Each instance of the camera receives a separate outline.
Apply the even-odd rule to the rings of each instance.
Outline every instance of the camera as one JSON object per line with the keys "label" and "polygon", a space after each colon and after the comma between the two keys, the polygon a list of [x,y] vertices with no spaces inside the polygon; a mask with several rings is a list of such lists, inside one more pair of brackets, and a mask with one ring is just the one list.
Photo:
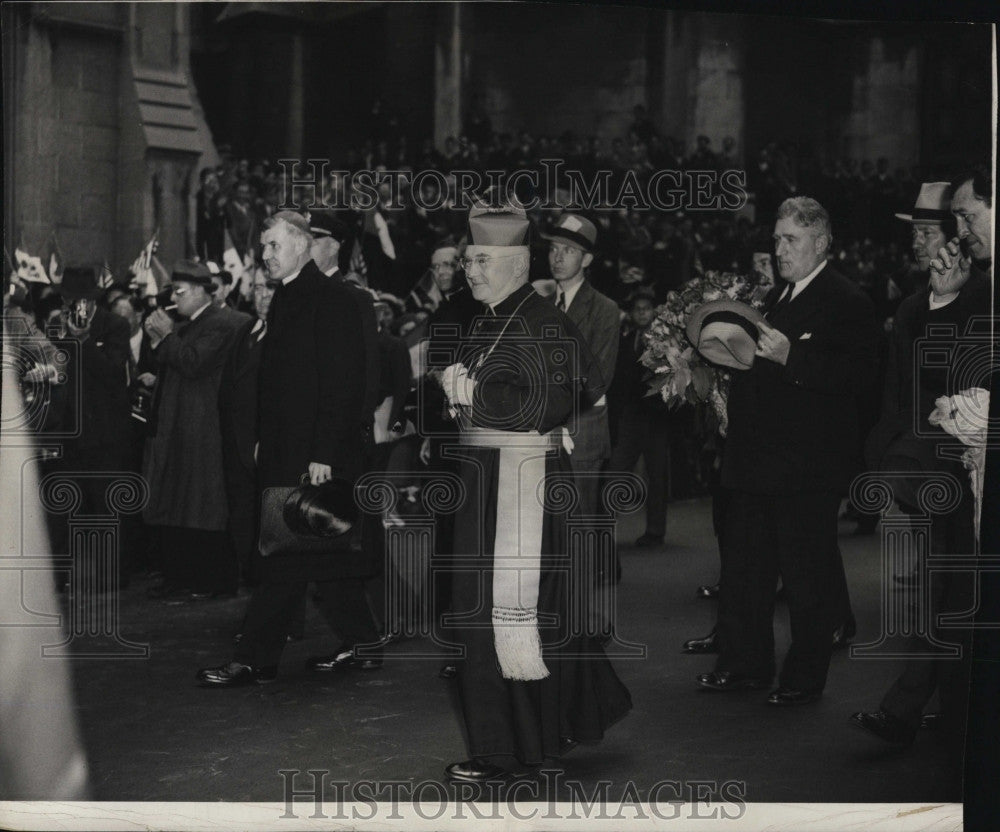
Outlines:
{"label": "camera", "polygon": [[130,403],[130,414],[131,418],[143,424],[147,424],[151,415],[153,393],[151,389],[137,385],[135,390],[132,395]]}
{"label": "camera", "polygon": [[81,330],[88,329],[90,322],[90,304],[88,300],[83,298],[73,301],[68,310],[68,315],[70,323],[76,328]]}
{"label": "camera", "polygon": [[[5,316],[4,363],[16,373],[22,401],[20,409],[4,421],[2,429],[5,437],[35,436],[48,440],[72,439],[80,436],[81,391],[77,374],[69,371],[72,366],[79,366],[80,344],[77,339],[58,337],[58,333],[49,331],[47,345],[39,344],[37,333],[33,333],[20,321]],[[44,378],[33,378],[27,374],[37,368],[49,368]]]}

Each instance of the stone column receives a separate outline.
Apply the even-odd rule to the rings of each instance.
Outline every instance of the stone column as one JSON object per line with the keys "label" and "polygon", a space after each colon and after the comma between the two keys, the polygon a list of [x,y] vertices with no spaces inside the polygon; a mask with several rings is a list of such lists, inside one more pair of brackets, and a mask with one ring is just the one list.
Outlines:
{"label": "stone column", "polygon": [[465,62],[464,57],[468,52],[467,35],[471,10],[467,4],[455,3],[440,7],[435,36],[435,64],[434,137],[436,147],[440,150],[447,136],[458,136],[462,129]]}
{"label": "stone column", "polygon": [[744,111],[743,74],[743,39],[740,29],[740,17],[704,14],[699,20],[700,26],[692,84],[694,103],[692,117],[686,137],[689,147],[694,148],[697,135],[703,134],[711,138],[711,149],[717,153],[721,151],[723,139],[728,135],[735,139],[737,158],[743,159]]}
{"label": "stone column", "polygon": [[304,50],[303,36],[300,32],[296,32],[291,35],[289,61],[290,69],[287,130],[285,140],[285,148],[287,148],[287,158],[302,159],[304,120]]}

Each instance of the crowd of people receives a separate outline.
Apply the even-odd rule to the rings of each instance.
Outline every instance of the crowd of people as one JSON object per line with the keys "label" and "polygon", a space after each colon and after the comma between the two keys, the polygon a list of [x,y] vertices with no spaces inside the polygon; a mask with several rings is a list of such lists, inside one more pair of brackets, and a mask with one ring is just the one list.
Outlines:
{"label": "crowd of people", "polygon": [[[58,285],[13,283],[4,300],[30,362],[22,380],[29,398],[44,398],[38,432],[64,436],[64,454],[43,461],[50,473],[129,471],[144,477],[150,496],[142,516],[123,519],[123,578],[138,570],[160,573],[150,598],[179,603],[252,593],[232,661],[198,672],[201,685],[226,687],[273,680],[287,639],[301,632],[308,582],[340,645],[308,662],[313,671],[375,670],[398,625],[372,588],[386,576],[384,529],[406,522],[404,486],[394,508],[369,512],[337,561],[316,552],[262,558],[260,528],[273,521],[274,500],[300,484],[356,483],[363,474],[429,470],[459,478],[489,507],[486,523],[511,551],[532,553],[530,598],[493,568],[493,607],[479,627],[450,630],[466,658],[440,670],[459,679],[471,757],[448,768],[453,779],[478,781],[565,753],[579,741],[594,741],[629,709],[628,695],[599,649],[615,632],[595,600],[577,641],[539,630],[537,615],[557,611],[566,591],[545,558],[566,556],[566,538],[547,510],[514,523],[519,465],[544,480],[568,471],[576,482],[581,517],[601,512],[600,478],[631,469],[642,456],[649,485],[642,548],[668,545],[668,501],[713,492],[722,561],[720,586],[703,588],[720,602],[717,633],[689,643],[688,653],[719,653],[717,668],[697,682],[712,692],[767,687],[775,675],[771,621],[779,576],[792,614],[793,645],[769,702],[781,706],[815,702],[824,687],[831,651],[854,635],[848,584],[836,540],[837,513],[868,436],[868,460],[875,470],[932,471],[948,467],[932,453],[936,439],[912,434],[915,406],[953,392],[947,373],[913,373],[912,346],[930,323],[964,324],[988,309],[991,183],[979,173],[948,183],[921,183],[908,171],[889,172],[888,161],[812,166],[774,143],[761,151],[747,175],[751,210],[724,212],[501,208],[427,211],[406,199],[361,211],[338,206],[288,211],[281,200],[299,192],[285,171],[230,155],[200,176],[195,257],[177,262],[158,297],[140,297],[127,280],[101,289],[96,267],[67,266]],[[691,405],[672,412],[648,393],[643,336],[667,292],[708,271],[753,272],[774,286],[765,323],[759,322],[755,368],[733,380],[728,436],[723,444]],[[581,170],[729,169],[738,165],[731,139],[715,154],[707,136],[688,157],[678,141],[659,136],[640,107],[629,135],[605,150],[597,140],[498,135],[476,114],[463,138],[413,151],[381,116],[372,137],[328,183],[331,195],[352,187],[349,174],[361,169],[529,167],[555,154]],[[432,598],[434,616],[478,597],[461,572],[449,573],[448,555],[469,551],[500,558],[480,537],[479,522],[461,509],[439,519]],[[910,742],[941,671],[917,660],[875,712],[855,715],[856,723],[890,742]],[[542,405],[531,409],[525,363],[507,328],[514,319],[537,343],[546,324],[579,346],[577,367],[559,367],[558,349],[541,348]],[[562,707],[574,678],[583,718],[538,730],[526,686],[544,680],[542,699]],[[968,552],[971,504],[966,494],[960,513],[934,522],[942,552]],[[613,590],[622,567],[611,559],[586,571],[578,590],[590,599]],[[82,498],[95,514],[106,494],[99,477],[84,477]],[[591,661],[554,670],[538,657],[572,650]],[[57,552],[67,545],[66,518],[52,512],[49,524]],[[470,445],[465,464],[441,450],[454,443]],[[531,448],[483,437],[490,432],[515,435]],[[943,587],[941,609],[955,603],[951,586]],[[54,356],[67,343],[70,364],[63,368]],[[224,254],[232,246],[240,260],[228,269]],[[871,520],[856,508],[859,527],[872,530]],[[486,382],[491,361],[500,377]]]}

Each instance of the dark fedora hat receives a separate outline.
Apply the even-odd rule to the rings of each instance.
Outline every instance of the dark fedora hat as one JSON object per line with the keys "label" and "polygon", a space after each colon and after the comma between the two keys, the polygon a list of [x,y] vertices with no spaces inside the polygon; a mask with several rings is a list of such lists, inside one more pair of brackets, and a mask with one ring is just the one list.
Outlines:
{"label": "dark fedora hat", "polygon": [[210,290],[213,284],[213,275],[208,266],[203,263],[191,260],[179,260],[174,265],[171,276],[171,283],[184,282],[202,286]]}
{"label": "dark fedora hat", "polygon": [[349,533],[358,521],[360,513],[354,498],[354,489],[351,483],[342,479],[334,478],[319,486],[304,483],[292,491],[285,500],[282,513],[285,524],[295,534],[309,537],[322,538],[338,537]]}
{"label": "dark fedora hat", "polygon": [[62,282],[59,287],[59,292],[62,297],[67,300],[92,299],[96,300],[103,294],[98,284],[96,266],[67,266],[64,271]]}
{"label": "dark fedora hat", "polygon": [[759,334],[759,324],[765,319],[759,311],[743,303],[726,299],[705,303],[694,311],[688,321],[686,328],[687,336],[700,355],[713,364],[741,370],[749,369],[753,365]]}

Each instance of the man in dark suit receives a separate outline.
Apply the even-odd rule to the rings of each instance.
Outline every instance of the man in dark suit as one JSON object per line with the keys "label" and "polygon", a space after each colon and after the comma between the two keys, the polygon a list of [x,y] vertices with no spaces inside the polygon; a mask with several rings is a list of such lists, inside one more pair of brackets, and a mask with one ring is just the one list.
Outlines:
{"label": "man in dark suit", "polygon": [[[974,366],[982,349],[982,335],[968,329],[973,321],[988,325],[990,308],[992,233],[990,218],[992,185],[988,177],[965,176],[942,196],[953,196],[950,207],[958,223],[958,236],[939,248],[936,259],[927,259],[930,268],[928,288],[904,299],[897,312],[892,337],[881,420],[869,438],[866,450],[869,465],[884,472],[901,507],[918,507],[922,478],[913,474],[950,474],[960,485],[961,497],[954,510],[931,516],[930,554],[966,556],[976,551],[974,516],[975,502],[960,455],[965,447],[927,420],[938,397],[953,395],[981,382],[967,372],[953,372],[953,368]],[[962,657],[926,655],[932,646],[918,635],[908,640],[908,651],[919,656],[909,659],[875,711],[853,713],[852,723],[888,743],[902,746],[914,742],[926,704],[938,690],[943,720],[957,762],[965,736],[967,698],[969,687],[971,632],[953,628],[941,634],[937,622],[940,613],[956,614],[977,605],[969,573],[942,571],[930,576],[930,631],[943,641],[962,643]],[[924,601],[921,583],[897,576],[915,615]],[[925,354],[950,355],[949,363],[919,361],[918,343]],[[910,476],[892,476],[904,472]]]}
{"label": "man in dark suit", "polygon": [[[374,319],[365,294],[322,273],[310,256],[312,237],[305,219],[293,212],[281,212],[266,220],[261,238],[264,260],[276,289],[269,313],[259,376],[259,488],[298,486],[303,475],[315,486],[337,477],[354,483],[362,471],[365,446],[371,419],[367,382],[368,350],[374,334],[365,333],[365,321]],[[312,670],[375,669],[381,665],[380,659],[356,657],[354,646],[376,642],[377,636],[364,591],[363,579],[376,571],[366,553],[350,550],[330,555],[290,555],[262,560],[261,579],[252,596],[244,624],[244,633],[231,663],[199,671],[197,679],[204,686],[230,687],[273,680],[291,622],[310,581],[318,582],[320,610],[344,643],[333,655],[310,658],[308,666]]]}
{"label": "man in dark suit", "polygon": [[725,523],[718,626],[720,651],[715,671],[697,677],[702,688],[717,691],[763,688],[771,683],[775,669],[773,628],[774,590],[779,575],[784,586],[791,620],[792,644],[768,703],[779,707],[817,701],[824,689],[832,648],[831,635],[842,617],[847,591],[837,540],[838,506],[857,468],[858,394],[865,389],[872,368],[877,334],[871,300],[826,262],[832,237],[827,211],[811,197],[786,199],[780,206],[774,234],[779,272],[784,281],[769,294],[753,367],[734,374],[728,401],[729,429],[721,482],[733,492]]}
{"label": "man in dark suit", "polygon": [[580,501],[577,512],[582,515],[591,516],[597,513],[600,471],[611,454],[606,392],[613,379],[617,358],[621,316],[617,304],[596,290],[585,276],[585,271],[593,261],[597,230],[591,221],[579,215],[564,213],[549,232],[541,235],[549,242],[548,262],[557,286],[554,302],[576,325],[593,358],[584,381],[584,394],[578,410],[576,424],[569,426],[574,447],[570,457]]}
{"label": "man in dark suit", "polygon": [[628,320],[621,333],[616,372],[609,393],[609,411],[613,440],[613,451],[606,470],[610,473],[633,470],[641,455],[645,465],[648,487],[645,509],[646,517],[645,531],[636,541],[636,546],[654,546],[663,543],[666,528],[668,465],[670,453],[671,414],[660,396],[648,396],[647,369],[640,363],[645,347],[643,336],[655,317],[655,298],[651,287],[640,287],[631,294],[626,302]]}

